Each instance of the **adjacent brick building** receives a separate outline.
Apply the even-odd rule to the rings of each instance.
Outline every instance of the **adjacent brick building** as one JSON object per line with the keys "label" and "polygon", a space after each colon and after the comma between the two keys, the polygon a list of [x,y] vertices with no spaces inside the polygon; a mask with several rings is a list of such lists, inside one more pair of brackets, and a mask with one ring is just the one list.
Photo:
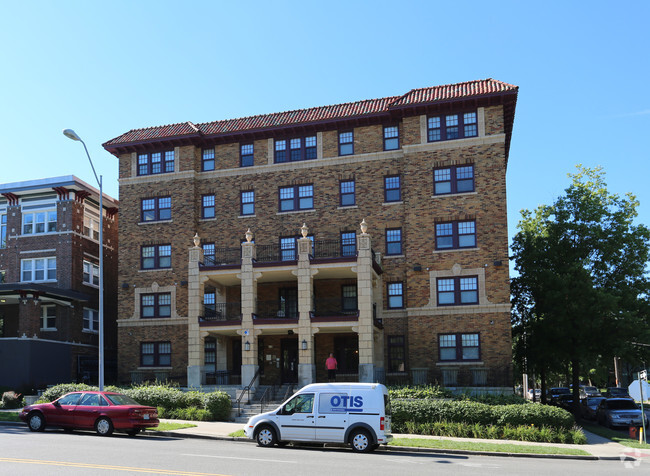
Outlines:
{"label": "adjacent brick building", "polygon": [[[17,389],[42,388],[49,384],[77,381],[96,382],[98,373],[99,231],[99,191],[73,175],[0,185],[0,384]],[[104,194],[104,281],[105,295],[104,310],[106,375],[110,378],[116,371],[117,244],[118,232],[117,201]]]}
{"label": "adjacent brick building", "polygon": [[414,90],[400,96],[201,124],[189,122],[130,131],[103,144],[119,160],[121,201],[118,335],[120,380],[171,378],[190,385],[248,384],[259,371],[262,383],[325,381],[325,358],[332,351],[339,362],[339,378],[364,381],[417,382],[437,381],[448,386],[511,386],[511,345],[505,177],[518,87],[490,79]]}

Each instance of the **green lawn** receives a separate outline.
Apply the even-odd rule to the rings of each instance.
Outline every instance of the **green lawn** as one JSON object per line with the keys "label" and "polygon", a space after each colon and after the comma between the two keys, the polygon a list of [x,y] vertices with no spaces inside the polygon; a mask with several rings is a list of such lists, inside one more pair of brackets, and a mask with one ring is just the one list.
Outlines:
{"label": "green lawn", "polygon": [[534,445],[522,445],[512,444],[468,442],[451,440],[428,439],[414,438],[396,438],[388,445],[395,446],[401,446],[455,450],[481,451],[509,453],[545,454],[566,455],[590,455],[590,453],[580,449],[567,448],[550,446]]}
{"label": "green lawn", "polygon": [[196,427],[197,425],[185,423],[180,423],[160,422],[158,427],[154,428],[147,428],[148,431],[170,431],[182,429]]}
{"label": "green lawn", "polygon": [[[633,439],[629,438],[628,433],[607,428],[598,424],[584,421],[582,421],[581,426],[586,430],[597,435],[604,437],[628,447],[646,449],[650,449],[650,444],[639,443],[639,439]],[[646,439],[650,442],[650,437]]]}
{"label": "green lawn", "polygon": [[228,436],[233,437],[240,437],[245,438],[246,436],[243,429],[241,429],[229,434]]}
{"label": "green lawn", "polygon": [[0,412],[0,421],[11,421],[20,422],[19,416],[20,412],[16,411],[17,412]]}

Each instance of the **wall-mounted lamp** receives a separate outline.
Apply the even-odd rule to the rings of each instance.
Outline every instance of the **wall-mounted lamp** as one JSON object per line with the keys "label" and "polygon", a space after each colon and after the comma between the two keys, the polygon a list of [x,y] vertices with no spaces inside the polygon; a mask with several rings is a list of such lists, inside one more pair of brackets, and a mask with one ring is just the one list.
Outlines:
{"label": "wall-mounted lamp", "polygon": [[308,344],[306,340],[304,338],[301,344],[302,346],[302,350],[307,350],[308,346]]}
{"label": "wall-mounted lamp", "polygon": [[250,342],[248,341],[246,341],[244,345],[245,352],[246,351],[250,351]]}

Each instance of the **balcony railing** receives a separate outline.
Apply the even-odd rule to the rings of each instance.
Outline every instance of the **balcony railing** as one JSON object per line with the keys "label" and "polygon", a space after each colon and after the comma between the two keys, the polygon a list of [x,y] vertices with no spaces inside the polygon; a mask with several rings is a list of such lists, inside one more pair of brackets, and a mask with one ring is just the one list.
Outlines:
{"label": "balcony railing", "polygon": [[355,258],[357,254],[355,244],[347,244],[342,246],[340,240],[323,240],[314,242],[313,253],[313,259],[328,259],[345,257],[348,258]]}
{"label": "balcony railing", "polygon": [[314,302],[314,309],[310,317],[349,317],[354,318],[358,317],[359,312],[358,311],[356,302],[350,303],[350,306],[345,306],[341,299],[333,298],[327,299],[316,299]]}
{"label": "balcony railing", "polygon": [[257,301],[257,311],[255,314],[255,318],[260,319],[297,319],[298,315],[297,302],[293,301],[286,301],[277,300],[273,301]]}
{"label": "balcony railing", "polygon": [[275,262],[282,261],[280,254],[280,250],[279,245],[275,244],[269,245],[256,245],[256,262]]}
{"label": "balcony railing", "polygon": [[241,321],[242,317],[241,312],[241,302],[228,302],[226,303],[206,304],[203,308],[203,314],[200,318],[204,321],[208,321],[212,322],[217,321]]}
{"label": "balcony railing", "polygon": [[205,255],[203,263],[204,266],[224,266],[237,264],[241,263],[241,248],[215,248],[215,255]]}

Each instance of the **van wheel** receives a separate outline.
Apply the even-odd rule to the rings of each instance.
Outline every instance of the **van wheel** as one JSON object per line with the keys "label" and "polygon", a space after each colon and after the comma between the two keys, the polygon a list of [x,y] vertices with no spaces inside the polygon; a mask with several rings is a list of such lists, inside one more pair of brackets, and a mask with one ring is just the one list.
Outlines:
{"label": "van wheel", "polygon": [[277,438],[274,429],[268,425],[264,425],[257,431],[255,439],[260,447],[271,447],[277,442]]}
{"label": "van wheel", "polygon": [[368,431],[359,429],[352,432],[350,436],[350,444],[353,450],[354,451],[363,453],[372,451],[374,449],[372,441]]}

